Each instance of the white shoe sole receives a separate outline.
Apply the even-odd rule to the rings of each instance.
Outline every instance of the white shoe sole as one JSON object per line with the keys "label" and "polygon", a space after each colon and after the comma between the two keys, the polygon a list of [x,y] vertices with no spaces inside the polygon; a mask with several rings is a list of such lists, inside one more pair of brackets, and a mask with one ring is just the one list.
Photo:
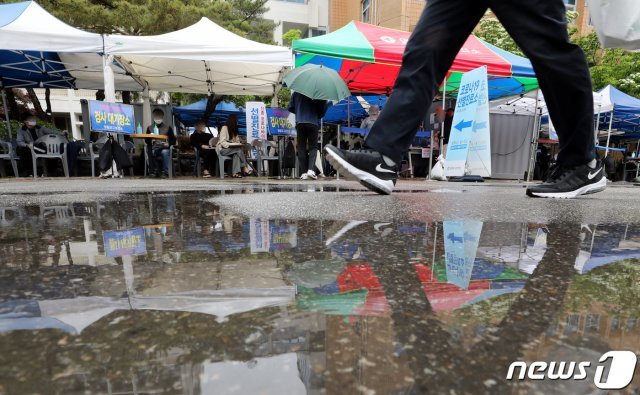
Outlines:
{"label": "white shoe sole", "polygon": [[566,199],[570,199],[575,198],[579,196],[597,193],[605,190],[607,186],[607,180],[604,176],[600,181],[594,184],[590,184],[578,189],[574,191],[559,193],[538,193],[532,192],[531,194],[537,197],[545,198]]}
{"label": "white shoe sole", "polygon": [[383,180],[367,172],[361,170],[352,165],[329,149],[325,149],[329,161],[332,165],[335,168],[339,171],[349,174],[359,180],[361,184],[376,193],[387,195],[391,194],[395,186],[392,180]]}

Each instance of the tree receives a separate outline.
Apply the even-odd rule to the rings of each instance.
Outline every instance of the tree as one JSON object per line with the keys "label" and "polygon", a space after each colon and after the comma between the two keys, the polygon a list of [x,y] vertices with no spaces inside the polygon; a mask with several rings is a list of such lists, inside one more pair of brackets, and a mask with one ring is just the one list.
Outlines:
{"label": "tree", "polygon": [[509,52],[520,56],[524,56],[522,51],[500,22],[496,19],[483,19],[480,23],[475,33],[477,37],[491,44]]}
{"label": "tree", "polygon": [[[630,95],[640,97],[640,53],[635,53],[620,49],[603,49],[595,32],[584,35],[580,34],[577,28],[572,23],[578,16],[577,12],[567,11],[567,18],[569,22],[568,33],[572,41],[583,49],[589,66],[594,90],[599,90],[608,85],[613,85]],[[492,19],[484,19],[474,34],[478,37],[493,45],[517,55],[524,56],[522,51],[513,40],[498,20]]]}
{"label": "tree", "polygon": [[293,41],[301,39],[302,32],[298,29],[290,29],[290,30],[283,34],[282,38],[283,40],[283,44],[289,46],[289,47],[292,45]]}

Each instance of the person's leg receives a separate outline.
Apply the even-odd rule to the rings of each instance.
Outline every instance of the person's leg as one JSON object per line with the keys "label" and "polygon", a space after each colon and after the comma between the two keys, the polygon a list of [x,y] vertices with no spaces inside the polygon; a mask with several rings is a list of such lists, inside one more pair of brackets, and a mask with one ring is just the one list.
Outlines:
{"label": "person's leg", "polygon": [[241,160],[238,152],[235,152],[230,155],[232,158],[232,175],[236,175],[241,173]]}
{"label": "person's leg", "polygon": [[314,125],[309,125],[307,136],[308,152],[309,152],[308,157],[308,163],[307,170],[313,170],[315,167],[316,159],[318,151],[318,138],[319,128]]}
{"label": "person's leg", "polygon": [[167,147],[167,149],[162,149],[160,152],[162,160],[163,172],[164,176],[169,174],[169,161],[171,160],[170,155],[170,151]]}
{"label": "person's leg", "polygon": [[27,147],[17,147],[16,153],[19,158],[18,164],[19,168],[19,172],[22,177],[24,177],[32,173],[33,169],[32,160],[32,154],[31,150]]}
{"label": "person's leg", "polygon": [[548,109],[559,137],[560,149],[558,161],[567,166],[583,165],[595,159],[593,124],[593,102],[591,78],[587,62],[580,47],[570,42],[567,31],[566,8],[562,0],[489,0],[491,8],[498,18],[531,61],[541,88],[544,94]]}
{"label": "person's leg", "polygon": [[297,154],[298,158],[299,172],[301,175],[307,173],[308,169],[308,156],[307,151],[308,129],[306,124],[300,124],[296,126],[297,132]]}
{"label": "person's leg", "polygon": [[365,146],[385,155],[395,162],[400,163],[403,154],[409,147],[417,131],[419,124],[423,121],[437,91],[460,49],[487,9],[486,0],[434,0],[429,2],[408,42],[403,58],[403,64],[388,101],[365,141]]}
{"label": "person's leg", "polygon": [[156,163],[155,155],[156,153],[151,142],[149,141],[150,142],[145,142],[147,150],[146,149],[147,154],[147,158],[148,166],[147,173],[148,175],[152,175],[156,173],[156,169],[157,167],[155,161]]}

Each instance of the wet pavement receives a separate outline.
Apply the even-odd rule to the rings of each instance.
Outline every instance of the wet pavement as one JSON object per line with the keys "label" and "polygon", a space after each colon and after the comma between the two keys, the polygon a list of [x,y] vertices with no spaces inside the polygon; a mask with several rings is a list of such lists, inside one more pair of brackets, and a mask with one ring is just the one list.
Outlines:
{"label": "wet pavement", "polygon": [[[408,187],[392,197],[378,197],[361,191],[357,184],[271,185],[236,184],[192,191],[129,193],[107,188],[102,192],[89,187],[81,193],[3,194],[0,210],[0,394],[476,394],[489,393],[592,394],[609,393],[596,387],[599,366],[609,375],[608,363],[598,361],[609,350],[640,352],[640,200],[631,188],[613,189],[590,198],[564,202],[524,199],[522,188],[498,186]],[[584,380],[518,379],[520,370],[508,381],[509,366],[514,362],[589,362]],[[640,393],[639,371],[622,393]]]}

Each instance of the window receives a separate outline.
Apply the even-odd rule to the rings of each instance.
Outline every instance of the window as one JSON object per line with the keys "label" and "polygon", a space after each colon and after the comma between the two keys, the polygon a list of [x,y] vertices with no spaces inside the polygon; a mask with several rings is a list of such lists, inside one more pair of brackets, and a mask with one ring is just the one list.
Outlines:
{"label": "window", "polygon": [[576,0],[563,0],[568,10],[575,11],[576,9]]}
{"label": "window", "polygon": [[363,0],[362,3],[362,22],[369,23],[370,23],[370,4],[371,0]]}

